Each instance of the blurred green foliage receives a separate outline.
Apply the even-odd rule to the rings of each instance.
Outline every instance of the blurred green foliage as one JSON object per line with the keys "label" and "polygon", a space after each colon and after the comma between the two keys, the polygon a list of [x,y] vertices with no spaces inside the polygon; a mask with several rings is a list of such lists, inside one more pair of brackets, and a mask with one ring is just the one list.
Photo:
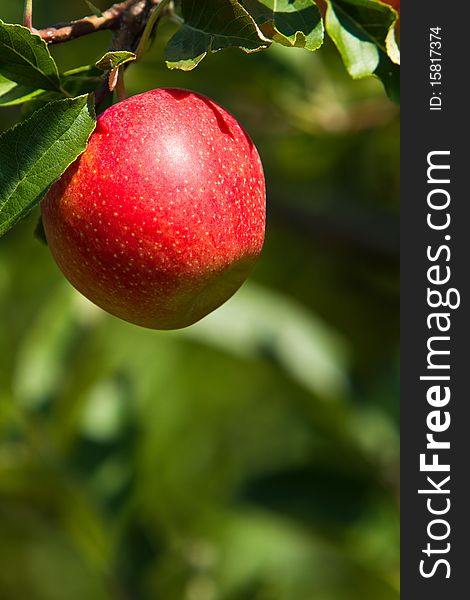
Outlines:
{"label": "blurred green foliage", "polygon": [[[173,333],[146,331],[108,316],[81,297],[63,279],[46,248],[32,236],[39,213],[35,212],[0,241],[0,594],[1,600],[326,600],[398,600],[398,231],[399,141],[398,114],[375,79],[351,81],[331,43],[316,53],[279,47],[249,56],[233,49],[210,56],[192,73],[170,72],[163,66],[162,47],[174,27],[160,28],[155,45],[141,62],[130,67],[126,77],[130,95],[159,86],[186,87],[205,93],[234,113],[253,137],[265,165],[268,191],[268,224],[265,250],[252,278],[226,305],[193,327]],[[52,49],[62,69],[97,60],[108,47],[109,35],[101,32]],[[84,2],[35,1],[34,23],[38,27],[82,16],[89,10]],[[22,2],[0,0],[0,17],[8,22],[21,22]],[[17,108],[0,112],[0,129],[5,130],[20,115]]]}

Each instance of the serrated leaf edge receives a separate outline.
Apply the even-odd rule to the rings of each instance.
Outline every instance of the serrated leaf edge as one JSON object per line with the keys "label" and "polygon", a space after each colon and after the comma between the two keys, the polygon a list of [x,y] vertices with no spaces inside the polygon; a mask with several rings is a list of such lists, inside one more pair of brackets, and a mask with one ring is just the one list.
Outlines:
{"label": "serrated leaf edge", "polygon": [[[194,31],[210,37],[210,41],[208,50],[202,53],[195,58],[185,59],[178,61],[171,61],[165,60],[167,67],[172,70],[175,69],[180,69],[186,71],[190,71],[197,67],[202,60],[207,56],[208,52],[215,53],[226,48],[212,49],[212,41],[216,35],[219,37],[224,37],[219,34],[213,34],[183,22],[180,28],[171,38],[168,43],[185,27]],[[235,44],[225,47],[227,48],[232,47],[239,48],[247,54],[258,52],[268,47],[273,41],[265,36],[249,12],[240,4],[238,4],[239,9],[245,13],[252,23],[261,41],[266,43],[265,45],[261,45],[257,48],[251,49],[246,48],[241,45]],[[183,66],[184,63],[195,63],[193,64]],[[225,36],[232,38],[236,36]]]}
{"label": "serrated leaf edge", "polygon": [[[36,197],[32,203],[25,207],[23,211],[0,224],[0,236],[2,236],[20,220],[26,216],[31,210],[36,205],[40,202],[47,192],[50,187],[57,181],[71,164],[85,151],[90,137],[94,130],[94,127],[87,137],[82,151],[72,160],[67,164],[60,175],[52,182],[48,188],[40,198]],[[53,103],[69,103],[77,100],[81,98],[87,98],[85,105],[91,106],[91,116],[96,120],[96,116],[93,103],[92,94],[87,94],[73,98],[65,98],[50,102],[36,111],[29,117],[23,121],[17,123],[11,128],[0,134],[0,142],[5,135],[10,134],[20,126],[37,117],[37,114],[43,111]],[[0,206],[0,216],[9,200],[18,188],[21,183],[27,178],[27,174],[19,180],[19,181],[6,200]],[[74,122],[79,118],[80,112],[74,121]]]}
{"label": "serrated leaf edge", "polygon": [[[107,71],[112,70],[117,67],[121,66],[129,62],[135,61],[137,58],[136,54],[132,52],[123,51],[119,51],[115,52],[111,51],[112,52],[107,52],[96,62],[94,66],[99,69],[103,71]],[[125,53],[129,55],[122,59],[115,65],[110,65],[110,67],[100,66],[100,64],[105,62],[106,60],[111,59],[112,56],[119,53]]]}
{"label": "serrated leaf edge", "polygon": [[45,47],[53,65],[57,76],[57,81],[51,80],[49,76],[45,74],[41,71],[30,61],[24,55],[17,52],[15,48],[11,47],[11,50],[16,54],[21,57],[36,71],[45,79],[55,86],[58,91],[62,91],[60,84],[60,76],[58,68],[56,63],[54,59],[50,53],[46,43],[40,36],[33,33],[27,28],[21,25],[17,24],[12,24],[6,23],[0,19],[0,25],[6,25],[12,27],[21,29],[26,31],[34,38],[40,41],[41,44]]}

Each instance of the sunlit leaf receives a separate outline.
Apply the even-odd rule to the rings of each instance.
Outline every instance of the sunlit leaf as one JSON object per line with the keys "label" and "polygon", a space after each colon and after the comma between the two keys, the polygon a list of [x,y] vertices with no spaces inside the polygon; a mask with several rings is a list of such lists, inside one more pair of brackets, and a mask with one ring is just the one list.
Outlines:
{"label": "sunlit leaf", "polygon": [[242,4],[254,19],[265,36],[285,46],[292,46],[314,50],[318,49],[323,43],[323,24],[319,10],[313,0],[244,0]]}
{"label": "sunlit leaf", "polygon": [[257,51],[269,45],[269,41],[262,35],[255,22],[245,9],[235,0],[182,0],[182,11],[184,23],[180,29],[169,41],[165,50],[165,59],[168,67],[191,71],[206,56],[207,52],[215,52],[230,47],[238,47],[247,52]]}
{"label": "sunlit leaf", "polygon": [[0,107],[21,104],[30,100],[43,92],[41,90],[31,87],[20,85],[15,82],[11,81],[0,75]]}
{"label": "sunlit leaf", "polygon": [[389,57],[387,49],[387,38],[397,18],[397,13],[388,6],[374,0],[328,0],[325,21],[326,30],[339,50],[348,71],[353,78],[359,78],[372,75],[378,76],[382,81],[390,97],[397,101],[399,97],[399,68]]}
{"label": "sunlit leaf", "polygon": [[6,24],[0,20],[0,73],[9,79],[22,85],[50,90],[60,90],[60,80],[57,66],[48,49],[47,45],[41,37],[32,33],[29,29],[20,25]]}
{"label": "sunlit leaf", "polygon": [[111,51],[113,52],[108,52],[100,59],[96,63],[96,67],[101,70],[105,71],[112,70],[122,65],[135,60],[136,56],[133,52],[123,51]]}
{"label": "sunlit leaf", "polygon": [[95,120],[93,104],[89,96],[81,96],[74,99],[65,99],[51,102],[27,119],[6,132],[0,138],[0,163],[2,167],[0,174],[0,235],[2,235],[30,211],[32,207],[40,201],[50,186],[85,149],[89,137],[95,126]]}

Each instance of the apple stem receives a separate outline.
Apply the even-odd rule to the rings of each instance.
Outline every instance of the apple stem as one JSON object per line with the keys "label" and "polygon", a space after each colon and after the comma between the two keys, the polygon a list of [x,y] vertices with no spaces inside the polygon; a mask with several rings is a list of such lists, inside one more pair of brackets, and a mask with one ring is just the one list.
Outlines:
{"label": "apple stem", "polygon": [[125,99],[127,98],[124,79],[124,70],[122,66],[120,66],[119,68],[118,66],[118,71],[116,85],[116,91],[117,101],[120,102]]}
{"label": "apple stem", "polygon": [[24,11],[23,25],[29,29],[31,31],[33,30],[32,21],[33,5],[32,7],[33,1],[34,0],[25,0]]}

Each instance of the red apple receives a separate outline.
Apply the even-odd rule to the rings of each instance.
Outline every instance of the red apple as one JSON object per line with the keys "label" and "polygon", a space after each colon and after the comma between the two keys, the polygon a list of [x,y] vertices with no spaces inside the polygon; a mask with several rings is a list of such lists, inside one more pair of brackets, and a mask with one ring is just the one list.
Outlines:
{"label": "red apple", "polygon": [[248,276],[262,248],[265,222],[265,190],[262,166],[255,146],[239,124],[230,114],[210,99],[193,92],[177,89],[158,89],[129,98],[107,109],[99,118],[86,150],[51,188],[42,203],[43,223],[49,247],[61,270],[72,285],[93,302],[110,313],[135,324],[156,329],[182,328],[196,322],[230,298]]}

